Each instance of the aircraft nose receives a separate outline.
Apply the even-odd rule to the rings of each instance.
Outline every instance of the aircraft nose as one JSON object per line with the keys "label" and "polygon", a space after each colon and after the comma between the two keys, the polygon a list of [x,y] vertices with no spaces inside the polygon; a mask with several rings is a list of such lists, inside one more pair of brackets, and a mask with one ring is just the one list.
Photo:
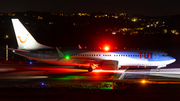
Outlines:
{"label": "aircraft nose", "polygon": [[176,61],[176,59],[172,57],[169,57],[169,61],[172,63]]}
{"label": "aircraft nose", "polygon": [[172,63],[176,61],[176,59],[173,59],[169,61],[173,62]]}

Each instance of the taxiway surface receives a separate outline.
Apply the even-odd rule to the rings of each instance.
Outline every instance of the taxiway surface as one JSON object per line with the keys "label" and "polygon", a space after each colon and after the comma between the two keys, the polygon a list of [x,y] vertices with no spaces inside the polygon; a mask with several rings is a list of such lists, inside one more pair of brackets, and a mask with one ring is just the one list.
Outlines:
{"label": "taxiway surface", "polygon": [[99,70],[99,69],[92,72],[88,72],[87,69],[79,69],[75,68],[72,66],[64,66],[44,65],[0,65],[0,86],[21,85],[41,85],[42,83],[50,85],[66,85],[87,83],[87,84],[96,82],[116,82],[124,80],[135,80],[133,81],[144,79],[154,81],[179,81],[180,75],[180,69],[178,68],[162,68],[160,72],[156,72],[156,69],[152,69],[148,68],[144,69],[142,68],[126,69],[122,69],[117,71],[103,70]]}

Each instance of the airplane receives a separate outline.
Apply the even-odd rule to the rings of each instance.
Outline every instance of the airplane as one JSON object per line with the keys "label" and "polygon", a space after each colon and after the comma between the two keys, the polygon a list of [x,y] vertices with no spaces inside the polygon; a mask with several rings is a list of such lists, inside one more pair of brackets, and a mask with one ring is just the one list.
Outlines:
{"label": "airplane", "polygon": [[[159,72],[161,67],[166,67],[167,65],[172,63],[176,61],[176,59],[172,57],[167,55],[167,53],[154,51],[142,51],[138,50],[134,51],[99,51],[81,50],[83,49],[77,50],[72,50],[64,52],[60,51],[60,49],[56,47],[57,48],[55,48],[38,43],[17,18],[13,18],[12,21],[13,26],[18,45],[18,49],[14,49],[10,48],[8,49],[11,50],[16,54],[27,58],[31,60],[35,60],[40,61],[46,63],[58,65],[62,65],[83,66],[88,66],[88,71],[91,72],[97,68],[100,68],[104,70],[118,70],[123,66],[157,66],[157,72]],[[82,48],[80,45],[78,47]]]}

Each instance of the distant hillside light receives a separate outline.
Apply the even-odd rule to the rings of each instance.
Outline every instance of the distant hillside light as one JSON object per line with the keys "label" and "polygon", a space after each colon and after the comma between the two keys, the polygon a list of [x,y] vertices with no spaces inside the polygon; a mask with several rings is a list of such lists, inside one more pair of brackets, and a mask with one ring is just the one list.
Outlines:
{"label": "distant hillside light", "polygon": [[175,32],[175,35],[179,35],[179,32]]}
{"label": "distant hillside light", "polygon": [[53,24],[53,22],[49,22],[49,25]]}
{"label": "distant hillside light", "polygon": [[5,39],[8,39],[9,37],[9,35],[5,35]]}
{"label": "distant hillside light", "polygon": [[133,22],[135,22],[139,19],[135,18],[132,18],[131,21]]}
{"label": "distant hillside light", "polygon": [[115,33],[117,32],[112,32],[113,35],[117,34]]}

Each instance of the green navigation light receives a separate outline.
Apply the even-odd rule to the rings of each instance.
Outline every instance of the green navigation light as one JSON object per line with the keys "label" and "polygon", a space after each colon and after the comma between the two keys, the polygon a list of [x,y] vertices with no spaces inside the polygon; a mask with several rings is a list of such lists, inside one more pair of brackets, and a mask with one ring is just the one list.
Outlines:
{"label": "green navigation light", "polygon": [[69,59],[70,59],[70,56],[67,56],[64,58]]}

